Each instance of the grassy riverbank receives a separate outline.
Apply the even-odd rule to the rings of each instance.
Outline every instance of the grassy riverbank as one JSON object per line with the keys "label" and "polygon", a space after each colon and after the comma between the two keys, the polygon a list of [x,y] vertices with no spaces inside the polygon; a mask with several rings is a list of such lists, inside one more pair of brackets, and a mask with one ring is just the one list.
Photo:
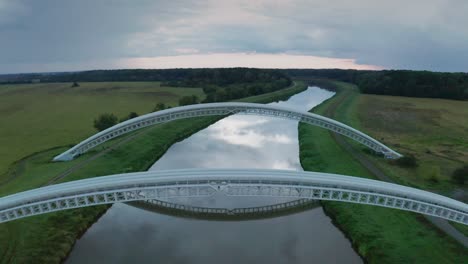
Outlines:
{"label": "grassy riverbank", "polygon": [[[100,206],[52,213],[10,222],[0,225],[0,263],[57,263],[64,259],[72,247],[76,239],[106,210],[107,206]],[[138,136],[89,162],[60,181],[68,181],[117,173],[147,170],[172,144],[187,137],[214,122],[218,117],[208,117],[182,120],[172,122],[145,129]],[[70,162],[54,163],[49,161],[56,155],[67,148],[63,147],[37,153],[17,162],[11,169],[15,174],[14,180],[0,187],[0,195],[4,195],[41,186],[68,169],[96,155],[103,148],[98,148]],[[283,99],[306,89],[305,84],[299,83],[293,87],[272,93],[243,99],[250,102],[265,102]],[[121,140],[127,139],[133,135],[127,135],[106,144],[107,147]]]}
{"label": "grassy riverbank", "polygon": [[[435,228],[425,220],[422,216],[412,213],[384,208],[335,202],[324,202],[323,205],[326,212],[351,240],[358,253],[371,263],[464,263],[468,257],[468,253],[464,247]],[[330,133],[322,129],[300,123],[299,131],[300,157],[302,165],[305,170],[318,171],[373,178],[372,174],[362,167],[358,161],[354,160],[348,152],[337,145]],[[353,112],[356,108],[353,102],[361,96],[357,91],[356,87],[338,82],[338,94],[312,111],[319,114],[325,114],[329,108],[334,108],[334,116],[339,120],[349,124],[359,122]]]}
{"label": "grassy riverbank", "polygon": [[175,107],[181,97],[195,95],[201,99],[205,98],[202,88],[167,87],[163,86],[158,82],[94,82],[90,83],[82,82],[79,87],[71,87],[71,83],[51,83],[0,85],[0,149],[0,183],[6,178],[5,173],[11,163],[27,155],[55,146],[61,146],[76,142],[95,133],[92,120],[102,113],[112,113],[121,118],[127,116],[131,111],[140,114],[150,113],[157,103],[164,103]]}

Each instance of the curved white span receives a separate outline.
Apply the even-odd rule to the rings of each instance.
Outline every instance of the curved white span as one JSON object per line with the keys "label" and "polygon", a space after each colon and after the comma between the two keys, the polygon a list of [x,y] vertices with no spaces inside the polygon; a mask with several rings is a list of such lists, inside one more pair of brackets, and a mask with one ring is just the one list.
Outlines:
{"label": "curved white span", "polygon": [[95,147],[111,139],[138,129],[179,119],[194,117],[218,115],[241,114],[269,116],[295,120],[324,128],[343,135],[355,140],[380,153],[383,153],[386,158],[398,158],[402,156],[385,145],[365,134],[355,129],[337,121],[313,113],[303,112],[278,106],[261,104],[227,102],[225,103],[212,103],[192,105],[173,108],[151,113],[125,121],[98,133],[90,137],[52,159],[55,161],[66,161],[71,160],[76,156],[82,154]]}
{"label": "curved white span", "polygon": [[161,200],[177,197],[193,197],[210,196],[218,192],[222,192],[229,196],[257,196],[286,197],[302,199],[339,201],[372,205],[399,209],[438,217],[468,225],[468,205],[464,203],[433,193],[404,186],[368,179],[324,173],[274,170],[232,169],[193,169],[189,170],[180,170],[154,171],[122,174],[93,178],[48,186],[0,198],[0,223],[35,215],[56,211],[102,204],[109,204],[117,202]]}

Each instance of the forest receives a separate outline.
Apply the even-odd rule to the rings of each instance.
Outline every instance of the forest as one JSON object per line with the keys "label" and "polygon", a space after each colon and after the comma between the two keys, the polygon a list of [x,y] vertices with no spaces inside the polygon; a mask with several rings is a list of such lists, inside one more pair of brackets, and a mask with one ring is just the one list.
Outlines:
{"label": "forest", "polygon": [[274,91],[291,85],[291,78],[311,81],[321,78],[343,81],[356,84],[363,93],[415,97],[440,98],[462,100],[468,100],[468,73],[455,73],[401,70],[384,70],[380,71],[360,70],[325,69],[284,69],[280,70],[245,68],[212,68],[210,69],[154,69],[98,70],[78,72],[46,73],[16,74],[0,75],[0,84],[10,83],[28,83],[40,80],[40,82],[92,82],[115,81],[160,81],[167,86],[202,87],[207,95],[205,102],[214,102],[240,98]]}
{"label": "forest", "polygon": [[221,68],[219,69],[206,69],[194,70],[185,78],[181,80],[165,82],[163,85],[181,87],[202,87],[206,95],[206,99],[202,102],[219,102],[272,92],[286,87],[292,84],[291,80],[287,75],[276,70],[271,70],[247,68]]}
{"label": "forest", "polygon": [[184,87],[198,87],[203,89],[207,96],[204,102],[217,102],[246,97],[276,91],[291,85],[293,81],[286,74],[278,70],[246,68],[212,68],[208,69],[180,69],[146,70],[141,69],[131,70],[100,70],[79,72],[63,73],[21,74],[0,75],[0,83],[28,83],[40,80],[40,82],[70,82],[74,83],[85,82],[133,81],[161,81],[163,86]]}
{"label": "forest", "polygon": [[283,71],[292,77],[306,80],[316,78],[323,78],[349,82],[357,85],[362,93],[415,97],[442,98],[449,99],[464,100],[468,99],[468,73],[451,73],[423,71],[397,70],[369,71],[352,70],[330,69],[320,69],[316,70],[308,69],[292,69]]}

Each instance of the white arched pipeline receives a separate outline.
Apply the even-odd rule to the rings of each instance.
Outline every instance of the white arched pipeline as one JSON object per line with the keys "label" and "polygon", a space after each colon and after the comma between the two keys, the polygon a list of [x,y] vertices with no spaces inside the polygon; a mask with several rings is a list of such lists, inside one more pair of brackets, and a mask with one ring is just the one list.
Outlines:
{"label": "white arched pipeline", "polygon": [[54,157],[53,161],[68,161],[109,140],[130,132],[146,127],[179,119],[195,117],[220,115],[239,114],[269,116],[295,120],[330,130],[348,137],[382,154],[387,158],[391,158],[395,159],[401,157],[402,155],[369,136],[353,128],[332,119],[308,112],[303,112],[273,105],[258,104],[250,103],[239,103],[227,102],[225,103],[212,103],[183,106],[160,111],[148,114],[125,121],[98,133],[90,137],[79,143],[70,149]]}
{"label": "white arched pipeline", "polygon": [[414,212],[433,216],[468,225],[468,205],[459,201],[433,193],[413,188],[385,182],[355,177],[324,173],[275,170],[241,169],[191,169],[183,170],[152,171],[123,174],[99,177],[53,185],[19,193],[0,198],[0,222],[5,222],[17,219],[51,212],[96,205],[120,202],[162,200],[179,197],[196,197],[211,196],[216,193],[220,192],[233,198],[243,196],[262,197],[285,197],[297,199],[326,200],[363,204],[385,207]]}

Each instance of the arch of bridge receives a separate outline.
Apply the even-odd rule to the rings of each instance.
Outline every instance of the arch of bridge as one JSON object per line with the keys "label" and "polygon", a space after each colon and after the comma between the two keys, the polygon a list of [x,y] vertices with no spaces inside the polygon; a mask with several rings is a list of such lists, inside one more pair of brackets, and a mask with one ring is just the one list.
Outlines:
{"label": "arch of bridge", "polygon": [[179,197],[207,197],[219,192],[232,197],[248,196],[267,197],[282,197],[298,199],[341,201],[399,209],[434,216],[468,225],[468,205],[464,203],[433,193],[409,187],[368,179],[340,175],[312,172],[247,169],[240,170],[234,169],[193,169],[187,170],[153,171],[105,176],[48,186],[0,198],[0,222],[5,222],[25,217],[56,211],[102,204],[109,204],[117,202],[164,200]]}
{"label": "arch of bridge", "polygon": [[220,115],[239,114],[269,116],[295,120],[316,126],[321,127],[350,138],[382,154],[387,158],[400,158],[402,155],[369,136],[355,129],[335,120],[315,114],[307,112],[303,112],[273,105],[246,103],[225,102],[227,103],[215,103],[201,104],[177,107],[143,115],[118,124],[94,135],[84,140],[68,150],[54,157],[53,161],[68,161],[109,140],[130,132],[146,127],[179,119],[195,117]]}

